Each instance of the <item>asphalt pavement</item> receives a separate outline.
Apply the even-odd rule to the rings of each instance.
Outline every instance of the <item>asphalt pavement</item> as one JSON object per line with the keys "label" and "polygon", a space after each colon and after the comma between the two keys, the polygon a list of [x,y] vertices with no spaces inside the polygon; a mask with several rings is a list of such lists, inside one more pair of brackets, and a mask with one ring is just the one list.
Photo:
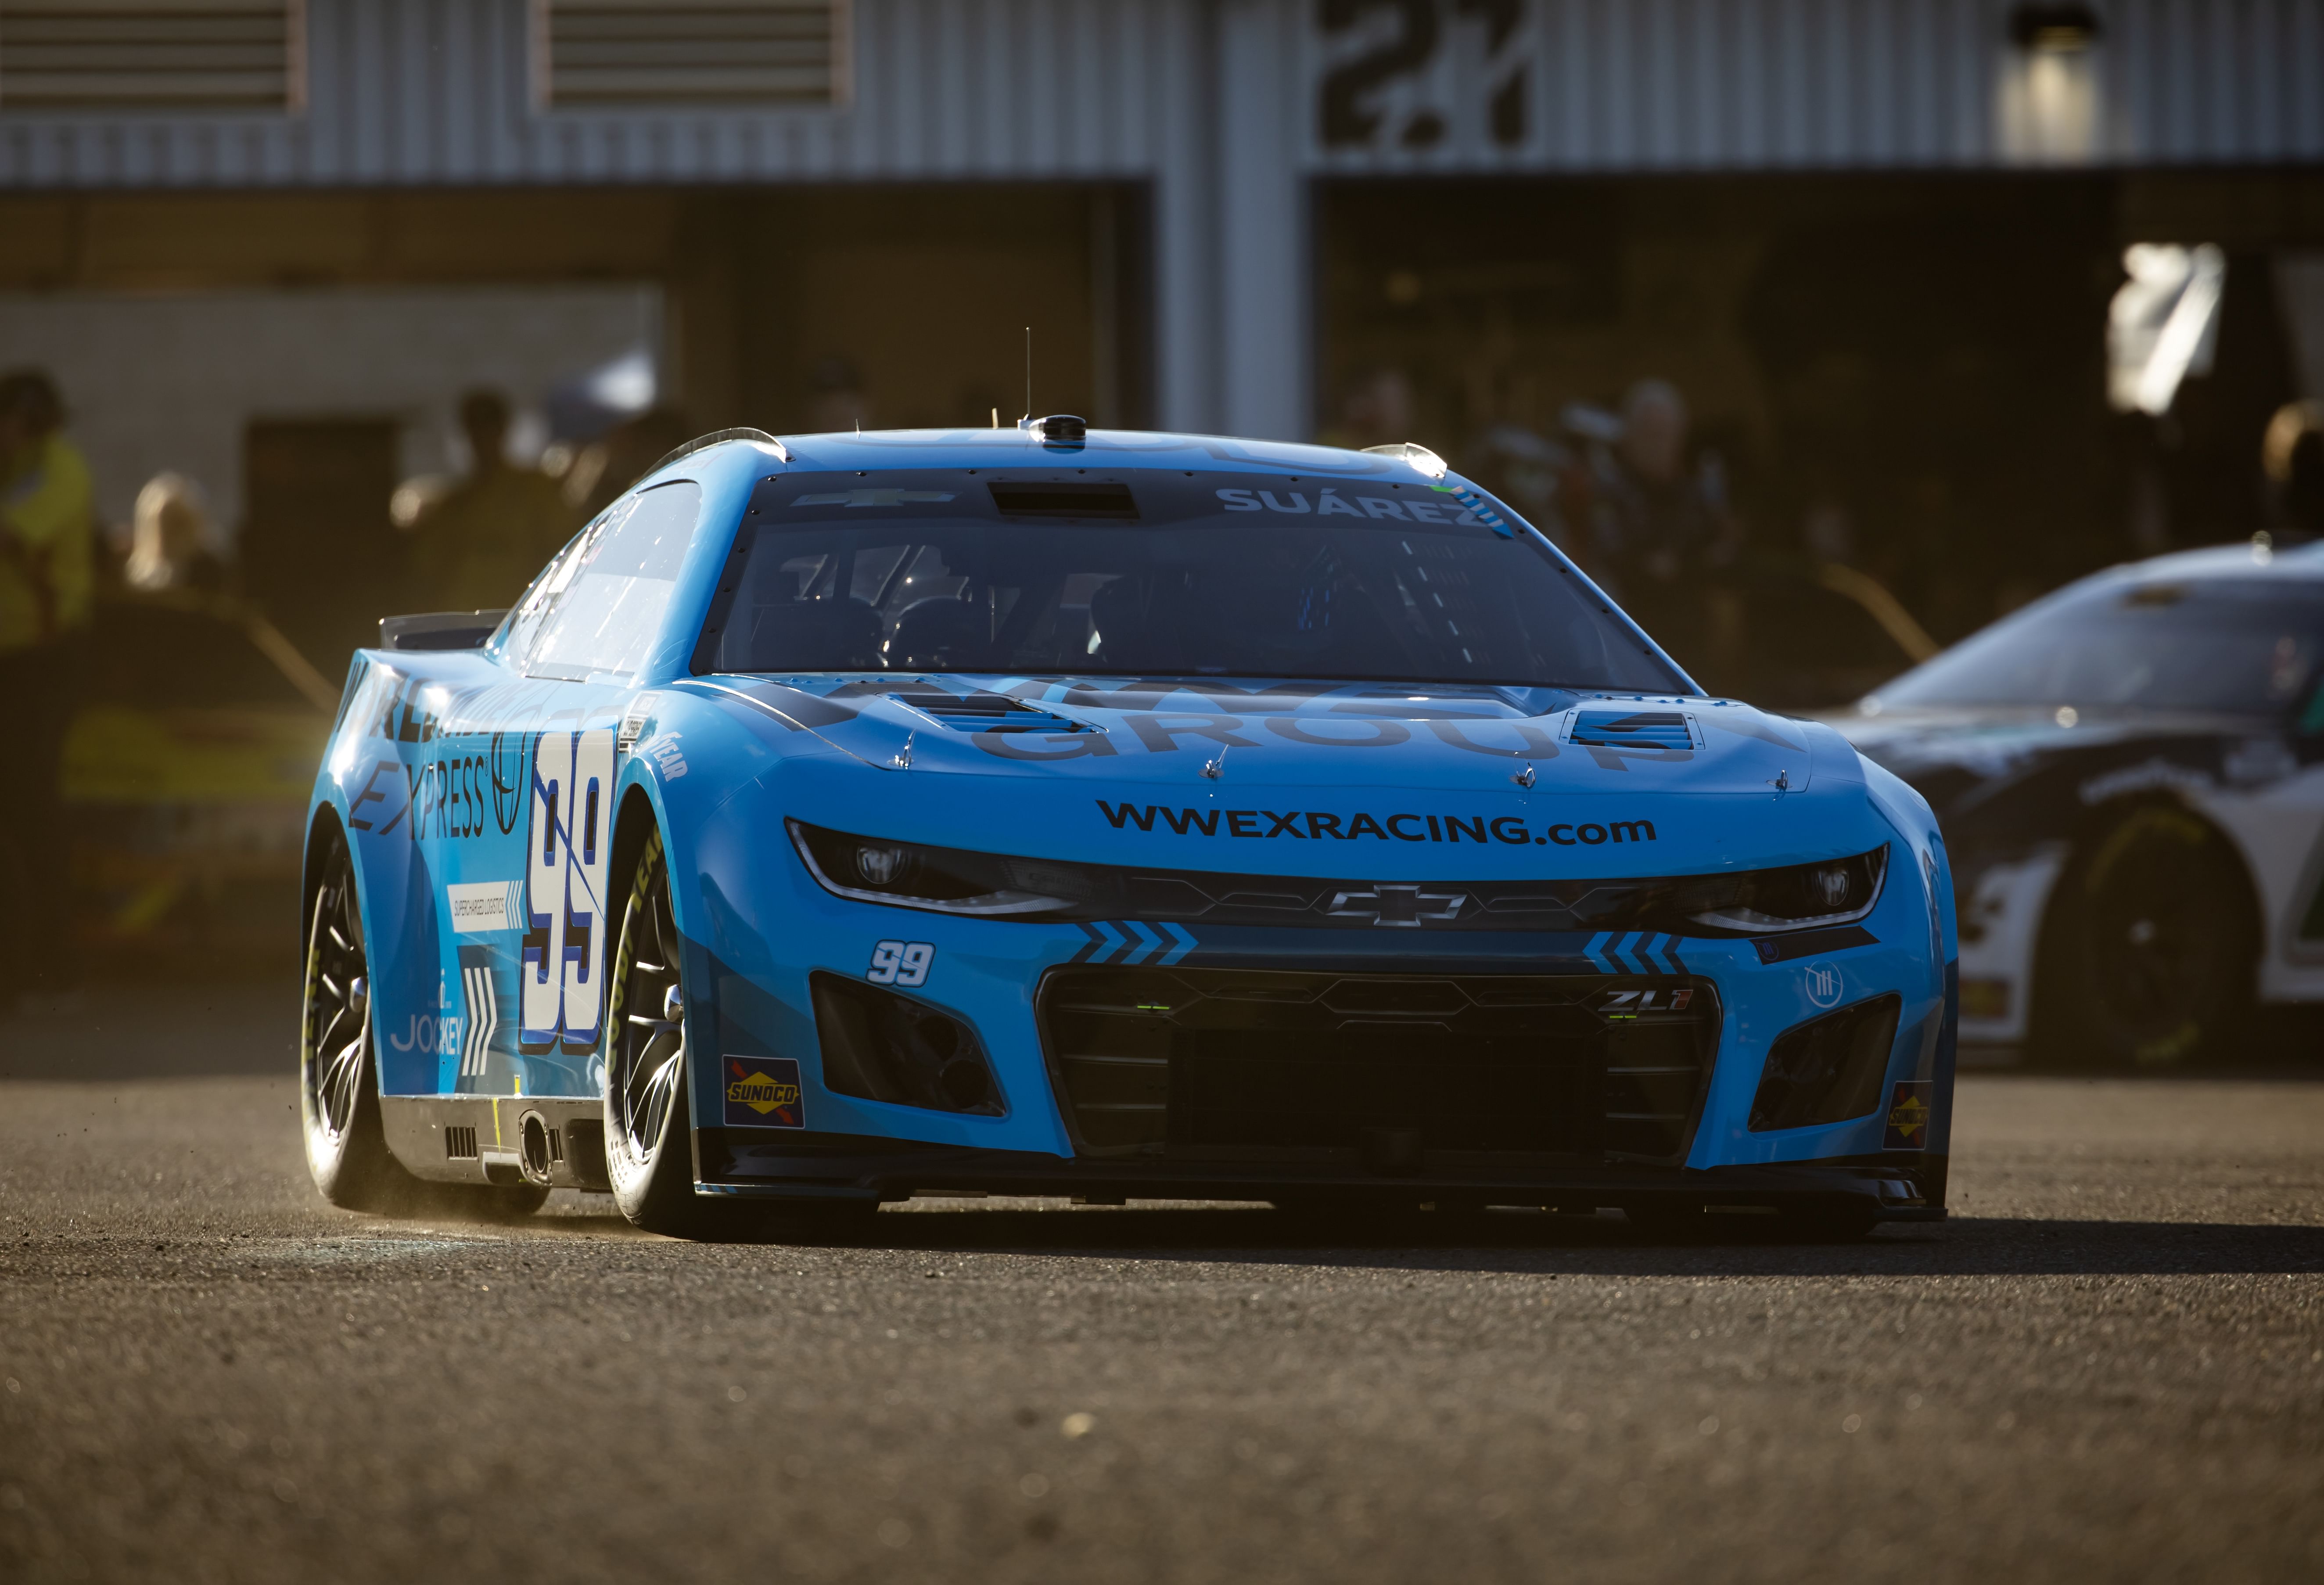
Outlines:
{"label": "asphalt pavement", "polygon": [[2089,1081],[1978,1074],[1962,1080],[1950,1224],[1886,1229],[1854,1246],[1658,1245],[1619,1221],[1512,1213],[1320,1228],[1259,1209],[950,1201],[888,1208],[850,1244],[694,1246],[634,1233],[598,1198],[563,1194],[524,1224],[381,1221],[328,1209],[305,1181],[281,1011],[266,995],[164,989],[94,997],[0,1023],[0,1580],[2312,1580],[2324,1577],[2324,1084],[2296,1077]]}

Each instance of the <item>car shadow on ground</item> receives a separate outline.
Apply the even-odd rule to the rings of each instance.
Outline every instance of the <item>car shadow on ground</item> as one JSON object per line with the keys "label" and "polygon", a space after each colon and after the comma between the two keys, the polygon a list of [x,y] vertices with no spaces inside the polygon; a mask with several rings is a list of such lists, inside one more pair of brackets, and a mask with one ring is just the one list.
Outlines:
{"label": "car shadow on ground", "polygon": [[[1324,1218],[1255,1207],[1032,1208],[1019,1201],[1009,1207],[886,1212],[866,1226],[817,1229],[778,1222],[740,1234],[739,1242],[936,1254],[1003,1254],[1483,1273],[1591,1273],[1618,1276],[1905,1276],[2048,1274],[2133,1276],[2298,1274],[2324,1272],[2324,1226],[1966,1217],[1938,1224],[1890,1224],[1851,1242],[1790,1242],[1754,1228],[1683,1239],[1647,1234],[1611,1213],[1591,1218],[1502,1210],[1478,1214]],[[585,1235],[630,1230],[618,1218],[567,1213],[532,1224]]]}

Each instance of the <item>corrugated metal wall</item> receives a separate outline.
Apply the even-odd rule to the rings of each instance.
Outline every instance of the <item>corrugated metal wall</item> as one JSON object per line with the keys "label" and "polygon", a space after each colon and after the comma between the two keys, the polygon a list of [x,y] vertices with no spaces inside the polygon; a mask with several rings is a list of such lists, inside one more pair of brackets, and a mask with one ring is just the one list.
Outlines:
{"label": "corrugated metal wall", "polygon": [[[2041,162],[2141,163],[2324,160],[2324,7],[2310,0],[2109,0],[2097,45],[2080,54],[2036,57],[2009,42],[2007,0],[1530,0],[1516,34],[1493,53],[1481,19],[1447,11],[1431,60],[1374,94],[1385,115],[1380,134],[1360,147],[1330,149],[1312,123],[1309,156],[1326,169],[1542,168],[1573,170],[1918,167]],[[1377,12],[1342,36],[1312,30],[1284,88],[1320,79],[1397,33],[1397,18]],[[1485,94],[1511,69],[1526,75],[1525,131],[1514,147],[1497,144],[1487,124]],[[1397,146],[1397,128],[1432,109],[1448,124],[1441,142],[1422,150]]]}
{"label": "corrugated metal wall", "polygon": [[1191,0],[857,0],[854,103],[836,109],[542,112],[530,107],[526,0],[309,0],[309,109],[304,116],[77,117],[0,114],[0,187],[103,187],[745,181],[913,176],[1035,177],[1151,173],[1168,162],[1167,143],[1204,97],[1204,73],[1195,54],[1203,7]]}
{"label": "corrugated metal wall", "polygon": [[[1316,0],[856,0],[854,103],[835,110],[535,114],[529,101],[526,0],[309,0],[309,109],[304,116],[67,117],[0,113],[0,187],[109,187],[765,180],[927,176],[1010,177],[1157,173],[1193,152],[1230,76],[1292,135],[1265,139],[1306,168],[1351,170],[1479,168],[1627,170],[1962,165],[2047,159],[2125,162],[2324,160],[2324,0],[2109,0],[2099,45],[2052,72],[2052,111],[2089,124],[2060,143],[2019,127],[2028,60],[2006,41],[2006,0],[1526,0],[1514,32],[1496,45],[1482,15],[1441,0],[1419,63],[1364,75],[1362,60],[1407,39],[1408,12],[1375,5],[1346,31],[1326,32]],[[1354,97],[1379,126],[1370,137],[1327,143],[1323,104],[1335,73],[1353,68],[1365,83]],[[1489,100],[1513,75],[1523,76],[1521,133],[1493,133]]]}
{"label": "corrugated metal wall", "polygon": [[853,98],[834,109],[536,112],[531,106],[526,0],[309,0],[309,108],[303,115],[82,118],[0,113],[0,190],[778,181],[894,179],[1139,179],[1152,182],[1157,407],[1167,424],[1291,438],[1308,429],[1306,175],[1441,170],[1646,170],[2300,161],[2324,161],[2324,0],[2101,0],[2102,38],[2091,50],[2034,55],[2007,42],[2007,0],[1517,0],[1498,36],[1490,7],[1445,0],[1379,0],[1332,30],[1322,0],[854,0]]}

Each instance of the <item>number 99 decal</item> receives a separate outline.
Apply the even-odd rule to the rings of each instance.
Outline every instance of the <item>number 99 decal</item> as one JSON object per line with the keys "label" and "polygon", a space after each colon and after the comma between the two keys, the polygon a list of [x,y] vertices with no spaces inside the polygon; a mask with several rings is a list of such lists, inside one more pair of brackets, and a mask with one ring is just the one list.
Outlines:
{"label": "number 99 decal", "polygon": [[865,978],[871,982],[916,988],[925,984],[934,961],[935,949],[931,944],[887,940],[876,944]]}

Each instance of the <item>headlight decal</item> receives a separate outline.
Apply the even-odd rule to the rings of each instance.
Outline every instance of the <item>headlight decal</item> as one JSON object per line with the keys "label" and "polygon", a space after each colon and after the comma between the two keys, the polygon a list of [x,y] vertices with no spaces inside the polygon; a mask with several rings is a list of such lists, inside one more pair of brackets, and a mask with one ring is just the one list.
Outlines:
{"label": "headlight decal", "polygon": [[1751,871],[1701,885],[1683,905],[1692,922],[1722,931],[1748,935],[1803,930],[1851,924],[1868,916],[1877,904],[1886,878],[1888,852],[1886,845],[1862,853],[1806,864]]}
{"label": "headlight decal", "polygon": [[1020,857],[841,832],[788,818],[785,825],[803,865],[822,890],[849,899],[960,916],[1114,928],[1143,924],[1117,940],[1093,939],[1098,956],[1172,949],[1167,934],[1146,940],[1163,921],[1285,928],[1442,930],[1566,934],[1588,939],[1590,955],[1617,963],[1628,957],[1655,973],[1683,939],[1757,938],[1763,962],[1869,944],[1875,937],[1854,926],[1878,904],[1887,849],[1798,865],[1702,875],[1397,881],[1175,870]]}
{"label": "headlight decal", "polygon": [[795,822],[786,822],[796,848],[815,879],[828,891],[850,898],[973,917],[1001,917],[1056,914],[1072,908],[1072,900],[1022,888],[1010,871],[1028,868],[997,856],[851,835]]}

